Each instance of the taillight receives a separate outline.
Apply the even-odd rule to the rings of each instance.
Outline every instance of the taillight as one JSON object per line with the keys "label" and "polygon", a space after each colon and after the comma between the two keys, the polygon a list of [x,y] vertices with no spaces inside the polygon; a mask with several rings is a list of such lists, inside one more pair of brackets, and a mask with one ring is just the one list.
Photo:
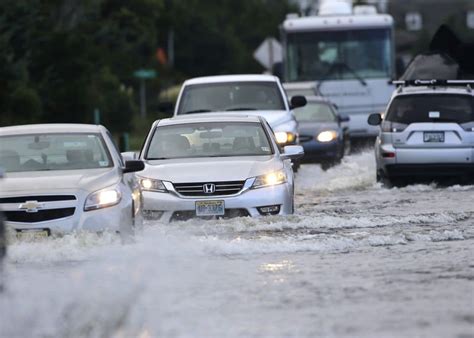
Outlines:
{"label": "taillight", "polygon": [[392,132],[394,133],[399,132],[403,132],[408,126],[409,125],[395,122],[387,121],[383,121],[381,125],[382,131],[385,132]]}
{"label": "taillight", "polygon": [[382,155],[383,158],[395,158],[396,154],[393,152],[383,152]]}

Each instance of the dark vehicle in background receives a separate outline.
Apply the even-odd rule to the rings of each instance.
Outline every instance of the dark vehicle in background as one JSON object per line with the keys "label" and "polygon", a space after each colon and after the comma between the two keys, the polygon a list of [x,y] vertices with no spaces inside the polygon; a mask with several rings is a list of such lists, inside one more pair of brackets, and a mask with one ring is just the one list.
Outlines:
{"label": "dark vehicle in background", "polygon": [[295,109],[294,113],[299,125],[299,138],[305,152],[302,163],[320,163],[324,170],[340,162],[344,155],[349,153],[351,148],[348,125],[349,117],[338,113],[337,108],[332,102],[325,98],[316,96],[312,97],[307,97],[307,105],[303,107]]}

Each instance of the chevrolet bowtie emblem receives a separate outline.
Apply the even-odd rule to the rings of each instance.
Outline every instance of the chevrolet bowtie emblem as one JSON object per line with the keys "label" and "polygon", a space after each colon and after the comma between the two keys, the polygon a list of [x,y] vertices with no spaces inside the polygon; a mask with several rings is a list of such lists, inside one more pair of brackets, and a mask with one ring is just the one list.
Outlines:
{"label": "chevrolet bowtie emblem", "polygon": [[38,212],[38,210],[43,208],[43,204],[38,202],[39,201],[26,201],[25,203],[21,204],[20,204],[19,208],[20,210],[24,210],[29,213],[34,213]]}

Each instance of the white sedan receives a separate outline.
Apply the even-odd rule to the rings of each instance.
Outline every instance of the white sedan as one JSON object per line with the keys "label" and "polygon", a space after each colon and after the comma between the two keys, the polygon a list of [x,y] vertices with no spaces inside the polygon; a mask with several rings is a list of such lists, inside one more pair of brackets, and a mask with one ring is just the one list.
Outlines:
{"label": "white sedan", "polygon": [[303,156],[303,147],[294,145],[280,149],[269,125],[262,117],[230,114],[198,114],[157,121],[153,124],[139,158],[146,162],[145,170],[138,175],[143,193],[145,217],[166,221],[185,220],[196,217],[220,217],[286,215],[293,213],[294,207],[294,182],[291,161]]}
{"label": "white sedan", "polygon": [[42,124],[0,128],[0,166],[6,171],[0,191],[0,206],[6,218],[6,224],[20,235],[45,236],[58,233],[67,233],[84,230],[97,232],[107,230],[118,232],[122,234],[131,233],[135,224],[141,221],[141,197],[140,190],[133,173],[142,170],[144,166],[142,161],[128,161],[124,163],[114,144],[109,132],[103,126],[71,124]]}

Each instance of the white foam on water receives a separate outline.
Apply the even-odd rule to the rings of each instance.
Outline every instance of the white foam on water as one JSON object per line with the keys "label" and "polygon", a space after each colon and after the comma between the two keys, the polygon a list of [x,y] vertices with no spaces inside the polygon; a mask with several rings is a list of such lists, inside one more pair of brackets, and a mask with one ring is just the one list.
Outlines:
{"label": "white foam on water", "polygon": [[308,190],[333,192],[333,191],[353,189],[354,190],[370,187],[375,184],[375,158],[373,150],[366,150],[364,152],[344,157],[342,163],[327,170],[323,171],[319,165],[302,165],[296,177],[296,192],[303,192]]}

